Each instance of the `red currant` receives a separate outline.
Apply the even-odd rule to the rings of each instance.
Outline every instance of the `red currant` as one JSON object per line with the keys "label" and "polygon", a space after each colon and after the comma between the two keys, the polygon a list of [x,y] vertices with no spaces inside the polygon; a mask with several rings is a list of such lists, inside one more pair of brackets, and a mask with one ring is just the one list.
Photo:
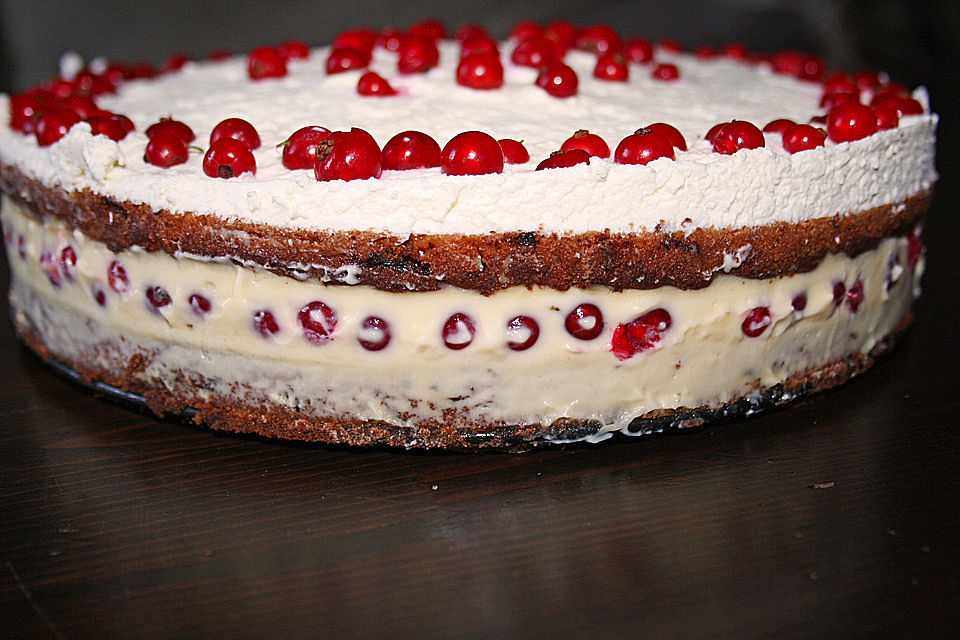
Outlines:
{"label": "red currant", "polygon": [[576,28],[568,22],[563,20],[557,20],[547,25],[543,33],[546,38],[554,43],[555,49],[558,59],[562,59],[568,49],[574,46],[577,39],[578,33]]}
{"label": "red currant", "polygon": [[876,116],[871,108],[858,103],[851,102],[839,105],[829,112],[827,118],[827,131],[830,139],[836,142],[845,142],[859,140],[873,134],[877,131],[877,121]]}
{"label": "red currant", "polygon": [[650,350],[656,347],[660,342],[664,333],[671,327],[672,317],[665,309],[656,308],[629,322],[620,324],[615,329],[611,341],[611,350],[618,360],[625,360],[638,353]]}
{"label": "red currant", "polygon": [[171,134],[181,139],[187,145],[195,139],[195,134],[189,126],[182,122],[171,119],[163,118],[159,121],[149,126],[145,132],[148,138],[152,138],[161,133]]}
{"label": "red currant", "polygon": [[363,129],[353,128],[349,132],[337,131],[333,132],[318,145],[315,167],[315,178],[320,181],[343,180],[347,181],[360,179],[379,178],[382,170],[380,149],[373,137]]}
{"label": "red currant", "polygon": [[676,54],[683,52],[683,47],[677,40],[670,38],[660,40],[657,44],[658,48],[665,52]]}
{"label": "red currant", "polygon": [[583,150],[591,156],[606,158],[610,157],[610,151],[608,145],[599,135],[590,133],[587,129],[582,129],[577,131],[569,138],[561,144],[560,151],[569,151],[575,149]]}
{"label": "red currant", "polygon": [[417,131],[406,131],[397,134],[384,145],[382,153],[382,168],[386,170],[405,170],[429,168],[440,166],[441,150],[437,142],[427,134]]}
{"label": "red currant", "polygon": [[762,132],[752,123],[734,120],[721,128],[713,140],[713,148],[715,152],[726,155],[732,154],[743,149],[753,149],[765,147],[765,141]]}
{"label": "red currant", "polygon": [[370,56],[359,50],[345,47],[341,48],[336,48],[331,51],[326,62],[326,72],[331,75],[354,69],[361,69],[366,67],[370,61]]}
{"label": "red currant", "polygon": [[365,349],[369,351],[379,351],[385,348],[389,343],[392,337],[389,323],[383,318],[376,316],[368,316],[361,322],[360,329],[358,336],[358,343]]}
{"label": "red currant", "polygon": [[439,52],[435,40],[416,35],[412,32],[402,39],[399,50],[398,69],[400,73],[406,74],[423,73],[436,66],[439,62]]}
{"label": "red currant", "polygon": [[742,43],[735,42],[726,45],[721,49],[720,53],[725,57],[737,60],[746,61],[750,61],[753,57],[748,48]]}
{"label": "red currant", "polygon": [[536,84],[542,88],[549,94],[555,97],[563,98],[572,96],[576,94],[578,89],[578,78],[575,71],[564,63],[558,62],[547,64],[540,72],[536,80]]}
{"label": "red currant", "polygon": [[187,147],[181,138],[171,133],[161,132],[150,138],[146,147],[143,159],[146,163],[165,168],[185,163],[189,157]]}
{"label": "red currant", "polygon": [[444,146],[441,153],[441,168],[443,173],[450,175],[476,175],[502,172],[504,164],[503,152],[497,140],[485,133],[477,131],[467,131],[457,135]]}
{"label": "red currant", "polygon": [[152,311],[158,311],[163,307],[168,306],[171,302],[171,298],[166,290],[159,286],[154,286],[147,288],[145,295]]}
{"label": "red currant", "polygon": [[484,34],[475,34],[469,36],[461,42],[461,50],[460,52],[461,58],[475,54],[485,54],[495,56],[499,59],[499,50],[496,42],[488,36]]}
{"label": "red currant", "polygon": [[269,47],[260,47],[252,51],[248,57],[248,74],[251,79],[256,80],[268,78],[279,78],[287,75],[287,58],[276,49]]}
{"label": "red currant", "polygon": [[620,49],[620,37],[613,29],[605,25],[594,25],[583,30],[576,39],[576,47],[579,49],[593,52],[601,56],[605,54],[615,52]]}
{"label": "red currant", "polygon": [[514,40],[521,41],[542,35],[543,31],[542,27],[537,23],[530,21],[521,21],[515,25],[511,32],[510,37]]}
{"label": "red currant", "polygon": [[679,71],[676,65],[668,63],[661,63],[655,67],[651,74],[654,79],[665,81],[671,81],[679,79]]}
{"label": "red currant", "polygon": [[130,289],[130,281],[125,269],[119,261],[115,260],[108,266],[107,275],[108,285],[118,294],[124,294]]}
{"label": "red currant", "polygon": [[759,306],[750,310],[741,324],[742,331],[747,337],[754,338],[758,337],[763,334],[772,321],[769,309],[763,306]]}
{"label": "red currant", "polygon": [[712,143],[721,130],[725,125],[730,123],[722,122],[724,123],[719,123],[711,127],[705,135],[704,139]]}
{"label": "red currant", "polygon": [[798,124],[790,127],[783,132],[782,137],[784,149],[791,154],[824,146],[825,137],[821,129],[805,124]]}
{"label": "red currant", "polygon": [[72,95],[62,101],[61,106],[73,112],[83,120],[97,115],[101,115],[105,112],[98,107],[93,99],[87,95]]}
{"label": "red currant", "polygon": [[409,29],[409,34],[413,36],[425,38],[434,42],[446,36],[446,29],[443,23],[435,19],[429,19],[416,24]]}
{"label": "red currant", "polygon": [[565,328],[570,335],[577,339],[586,341],[594,339],[602,333],[604,326],[603,314],[597,306],[591,303],[582,303],[573,309],[565,318]]}
{"label": "red currant", "polygon": [[10,97],[9,101],[10,121],[10,127],[15,130],[25,133],[32,133],[35,128],[37,119],[39,118],[44,105],[40,98],[29,94],[18,94]]}
{"label": "red currant", "polygon": [[796,122],[788,119],[775,119],[766,124],[761,131],[767,133],[777,133],[782,135],[789,128],[797,124]]}
{"label": "red currant", "polygon": [[465,56],[461,59],[456,71],[457,84],[475,89],[487,90],[499,88],[503,85],[504,69],[497,54],[489,53],[473,53]]}
{"label": "red currant", "polygon": [[514,351],[522,351],[530,348],[536,343],[539,337],[540,331],[539,323],[533,318],[528,316],[520,315],[508,320],[507,327],[508,333],[517,338],[506,341],[508,348]]}
{"label": "red currant", "polygon": [[255,331],[265,338],[269,338],[280,332],[280,328],[274,314],[268,310],[259,310],[253,314],[252,320],[253,326]]}
{"label": "red currant", "polygon": [[292,59],[304,59],[308,58],[310,54],[310,50],[307,44],[300,40],[293,39],[281,44],[277,49],[281,56],[288,61]]}
{"label": "red currant", "polygon": [[337,313],[323,301],[312,301],[304,306],[298,313],[298,321],[306,339],[315,344],[323,344],[333,339],[338,321]]}
{"label": "red currant", "polygon": [[332,47],[333,50],[344,48],[352,49],[360,52],[366,55],[367,59],[369,60],[378,37],[377,33],[371,30],[362,28],[344,31],[337,36],[334,41]]}
{"label": "red currant", "polygon": [[377,73],[369,70],[358,79],[357,90],[360,95],[369,96],[392,96],[398,93],[389,83],[389,82]]}
{"label": "red currant", "polygon": [[823,95],[819,106],[827,111],[829,111],[841,104],[852,102],[860,102],[855,94],[844,92],[834,92]]}
{"label": "red currant", "polygon": [[906,115],[918,115],[923,114],[924,110],[920,102],[913,98],[905,95],[887,95],[871,103],[875,108],[884,107],[894,109],[900,118]]}
{"label": "red currant", "polygon": [[844,73],[835,73],[824,80],[822,93],[825,95],[832,93],[847,93],[856,95],[859,99],[859,90],[858,86],[850,76]]}
{"label": "red currant", "polygon": [[451,350],[461,350],[469,346],[472,342],[476,333],[476,329],[475,322],[472,317],[462,312],[458,312],[450,316],[445,322],[442,328],[441,334],[444,345]]}
{"label": "red currant", "polygon": [[210,139],[211,144],[223,138],[231,138],[240,142],[248,149],[252,151],[261,146],[261,141],[258,133],[251,123],[245,120],[238,118],[229,118],[220,122],[211,132]]}
{"label": "red currant", "polygon": [[618,53],[607,53],[599,56],[593,72],[594,77],[602,80],[622,82],[627,82],[629,75],[629,71],[623,56]]}
{"label": "red currant", "polygon": [[553,44],[548,40],[541,36],[536,36],[520,41],[514,49],[511,55],[511,61],[515,64],[539,69],[540,68],[557,60]]}
{"label": "red currant", "polygon": [[630,61],[637,63],[644,64],[650,62],[653,58],[654,51],[651,42],[639,38],[628,41],[623,45],[622,52],[625,57]]}
{"label": "red currant", "polygon": [[572,149],[567,151],[559,151],[555,152],[548,158],[539,163],[535,170],[540,170],[571,167],[580,164],[589,164],[591,155],[588,152],[581,149]]}
{"label": "red currant", "polygon": [[675,159],[674,148],[670,141],[667,137],[648,129],[641,129],[634,133],[624,138],[614,152],[614,162],[620,164],[645,165],[654,160],[664,157]]}
{"label": "red currant", "polygon": [[126,127],[120,119],[111,115],[105,116],[95,116],[91,117],[86,121],[90,124],[93,135],[103,135],[115,141],[119,141],[126,137],[128,131]]}
{"label": "red currant", "polygon": [[529,153],[520,141],[509,139],[500,139],[498,141],[504,156],[504,160],[506,164],[522,164],[527,162],[531,159]]}
{"label": "red currant", "polygon": [[61,108],[54,108],[42,113],[37,122],[34,133],[38,143],[41,146],[49,146],[56,142],[66,135],[73,125],[81,121],[81,118],[72,111]]}
{"label": "red currant", "polygon": [[247,172],[256,174],[256,160],[251,150],[237,139],[229,137],[221,137],[211,143],[203,159],[202,167],[205,174],[210,177],[227,179],[235,177]]}
{"label": "red currant", "polygon": [[212,307],[211,301],[206,297],[200,294],[190,294],[188,302],[195,315],[202,316],[211,311]]}
{"label": "red currant", "polygon": [[894,108],[883,104],[874,108],[874,110],[877,121],[878,130],[886,130],[895,128],[899,125],[900,113]]}
{"label": "red currant", "polygon": [[311,169],[315,166],[318,144],[330,135],[330,130],[321,126],[308,126],[297,130],[283,143],[282,162],[287,169]]}
{"label": "red currant", "polygon": [[645,126],[645,128],[660,134],[667,138],[671,143],[673,147],[682,151],[686,151],[688,147],[683,135],[674,126],[664,123],[656,123]]}

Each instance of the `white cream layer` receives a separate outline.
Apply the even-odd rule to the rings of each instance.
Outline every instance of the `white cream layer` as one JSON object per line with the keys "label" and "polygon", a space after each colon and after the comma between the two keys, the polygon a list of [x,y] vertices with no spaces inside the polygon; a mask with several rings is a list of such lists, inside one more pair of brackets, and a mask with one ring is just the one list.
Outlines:
{"label": "white cream layer", "polygon": [[[133,355],[148,353],[150,364],[141,375],[147,381],[198,398],[215,397],[294,408],[308,415],[375,419],[408,426],[443,418],[444,410],[458,411],[454,424],[476,421],[548,425],[560,418],[598,420],[606,431],[626,428],[632,418],[657,409],[704,406],[727,401],[871,348],[891,332],[909,308],[922,266],[909,268],[905,238],[891,238],[858,257],[829,256],[812,272],[761,281],[724,275],[702,290],[682,291],[669,287],[645,291],[509,289],[487,296],[452,288],[431,292],[393,294],[361,286],[331,286],[316,282],[299,282],[256,269],[134,250],[115,254],[104,245],[52,222],[40,225],[7,199],[1,212],[13,277],[11,298],[18,324],[36,329],[53,353],[67,360],[119,372]],[[656,308],[667,309],[673,322],[656,347],[621,361],[610,351],[614,328]],[[306,339],[297,319],[300,310],[311,301],[323,301],[339,318],[332,339],[320,345]],[[564,317],[582,302],[599,306],[606,324],[597,339],[574,339],[565,328]],[[456,312],[471,316],[477,331],[467,348],[455,350],[443,345],[443,323]],[[527,351],[511,351],[505,343],[528,336],[506,330],[508,321],[519,314],[538,320],[540,337]],[[367,351],[357,339],[378,337],[360,327],[368,315],[389,321],[392,339],[384,350]],[[57,255],[70,245],[78,257],[67,278],[62,268],[53,268],[61,281],[55,286],[40,261],[43,254]],[[758,306],[768,307],[773,323],[757,338],[746,337],[741,327],[748,313]],[[848,289],[860,279],[864,298],[855,313],[847,299],[836,305],[832,294],[838,281]],[[253,328],[253,315],[264,308],[274,313],[281,332],[266,339]],[[106,272],[115,260],[123,265],[131,286],[123,295],[111,291]],[[172,301],[158,311],[149,306],[145,290],[161,285]],[[198,292],[213,303],[209,313],[199,317],[186,300]],[[801,292],[808,298],[804,311],[795,312],[791,302]],[[462,328],[447,340],[455,344],[465,337]],[[200,375],[208,384],[195,388],[191,381]],[[103,307],[95,300],[97,290],[105,292]]]}
{"label": "white cream layer", "polygon": [[[10,130],[0,115],[0,159],[47,185],[73,190],[88,188],[112,197],[179,213],[190,211],[290,228],[378,230],[404,236],[413,233],[475,233],[534,230],[563,233],[608,229],[616,232],[661,229],[725,228],[802,220],[859,211],[902,200],[930,187],[936,179],[933,161],[936,115],[908,116],[895,128],[852,143],[833,144],[793,155],[784,152],[778,135],[767,136],[767,147],[726,156],[715,154],[702,136],[714,124],[736,118],[759,125],[783,116],[803,123],[819,112],[820,85],[774,74],[766,68],[724,59],[699,60],[690,55],[664,56],[680,68],[680,80],[671,83],[652,79],[649,66],[632,65],[629,83],[600,81],[592,76],[594,55],[572,50],[565,60],[579,73],[579,94],[569,99],[555,99],[534,85],[535,70],[510,64],[511,43],[501,47],[506,69],[505,87],[491,91],[470,90],[454,83],[458,45],[448,42],[441,47],[441,65],[424,75],[399,76],[394,55],[379,49],[371,66],[404,93],[390,98],[364,97],[355,93],[359,71],[328,76],[325,72],[326,49],[314,50],[309,60],[292,62],[286,78],[254,82],[248,79],[244,57],[217,63],[190,63],[180,72],[123,86],[117,96],[100,98],[101,106],[130,116],[139,129],[118,144],[102,136],[92,136],[87,124],[77,124],[61,142],[40,149],[33,138]],[[529,164],[507,167],[502,175],[450,177],[435,170],[387,172],[378,180],[318,183],[310,171],[284,170],[275,146],[300,127],[317,124],[336,130],[355,126],[370,130],[381,146],[396,133],[412,129],[430,133],[442,145],[459,132],[472,129],[523,141],[532,155]],[[207,178],[202,172],[199,152],[178,168],[162,169],[143,163],[146,126],[169,115],[189,123],[204,148],[211,129],[225,117],[243,117],[256,126],[264,144],[256,153],[258,173],[230,180]],[[679,127],[691,150],[644,166],[623,166],[602,159],[568,169],[534,172],[534,167],[576,130],[586,128],[604,137],[612,151],[621,139],[643,125],[662,121]],[[5,96],[0,95],[0,113],[8,113]],[[915,95],[926,104],[922,88]]]}

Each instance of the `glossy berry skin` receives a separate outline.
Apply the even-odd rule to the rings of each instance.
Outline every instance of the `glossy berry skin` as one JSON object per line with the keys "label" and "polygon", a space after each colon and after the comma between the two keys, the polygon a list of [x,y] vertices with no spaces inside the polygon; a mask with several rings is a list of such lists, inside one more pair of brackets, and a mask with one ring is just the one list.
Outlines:
{"label": "glossy berry skin", "polygon": [[338,321],[337,313],[323,301],[312,301],[301,308],[298,314],[298,320],[304,336],[309,342],[320,345],[333,339]]}
{"label": "glossy berry skin", "polygon": [[461,41],[461,47],[460,54],[461,58],[475,54],[486,54],[499,57],[499,49],[496,42],[487,35],[478,33],[469,36]]}
{"label": "glossy berry skin", "polygon": [[348,71],[354,69],[361,69],[366,67],[370,61],[370,55],[358,50],[346,47],[341,48],[336,48],[331,51],[326,62],[326,70],[327,74],[331,75]]}
{"label": "glossy berry skin", "polygon": [[485,133],[477,131],[468,131],[459,134],[450,140],[443,148],[441,154],[441,168],[443,173],[449,175],[477,175],[503,172],[504,160],[503,152],[497,140]]}
{"label": "glossy berry skin", "polygon": [[510,37],[514,40],[521,41],[529,39],[538,36],[542,36],[543,32],[543,28],[537,23],[530,21],[521,21],[516,24],[511,31]]}
{"label": "glossy berry skin", "polygon": [[835,305],[839,306],[843,302],[846,293],[846,289],[845,285],[842,281],[838,281],[834,283],[832,291],[832,299]]}
{"label": "glossy berry skin", "polygon": [[316,162],[317,148],[320,142],[331,134],[330,130],[321,126],[308,126],[297,130],[283,143],[282,162],[285,167],[292,170],[299,169],[313,169]]}
{"label": "glossy berry skin", "polygon": [[527,162],[531,159],[529,153],[522,143],[516,140],[510,139],[501,139],[497,141],[503,153],[505,164],[522,164]]}
{"label": "glossy berry skin", "polygon": [[618,360],[625,360],[639,353],[653,349],[659,344],[664,333],[671,327],[672,321],[671,315],[665,309],[656,308],[629,322],[620,324],[615,328],[611,341],[611,351]]}
{"label": "glossy berry skin", "polygon": [[399,72],[405,74],[423,73],[437,66],[439,59],[439,51],[435,41],[421,36],[414,35],[412,32],[402,39],[399,50],[398,67]]}
{"label": "glossy berry skin", "polygon": [[157,135],[162,133],[175,135],[182,140],[184,144],[188,144],[194,140],[196,136],[190,127],[183,122],[171,119],[164,118],[148,127],[145,132],[148,138],[152,138]]}
{"label": "glossy berry skin", "polygon": [[335,38],[332,47],[334,50],[344,48],[354,49],[366,55],[368,60],[377,41],[378,34],[370,29],[353,29],[342,32]]}
{"label": "glossy berry skin", "polygon": [[652,45],[649,41],[642,39],[633,39],[623,44],[622,51],[623,55],[629,61],[640,64],[645,64],[653,60],[654,50]]}
{"label": "glossy berry skin", "polygon": [[383,97],[397,95],[398,92],[390,85],[388,81],[374,71],[368,71],[362,75],[358,80],[357,91],[360,95],[369,96],[379,96]]}
{"label": "glossy berry skin", "polygon": [[319,144],[314,169],[315,177],[319,181],[343,180],[347,181],[360,179],[379,178],[382,172],[381,151],[373,137],[367,131],[353,127],[349,132],[337,131],[333,132]]}
{"label": "glossy berry skin", "polygon": [[717,135],[727,123],[718,123],[709,129],[707,133],[705,134],[704,139],[712,143],[715,139]]}
{"label": "glossy berry skin", "polygon": [[94,100],[89,95],[72,95],[60,102],[62,107],[72,111],[82,119],[85,120],[91,117],[104,114],[105,112],[97,106]]}
{"label": "glossy berry skin", "polygon": [[765,141],[762,132],[752,123],[735,120],[724,125],[717,133],[713,141],[713,148],[715,152],[726,155],[730,155],[744,149],[754,149],[764,147]]}
{"label": "glossy berry skin", "polygon": [[537,171],[548,169],[562,168],[566,168],[581,164],[589,164],[591,155],[582,149],[570,149],[572,150],[554,152],[550,157],[540,162],[536,168]]}
{"label": "glossy berry skin", "polygon": [[920,102],[913,98],[905,95],[889,95],[872,102],[872,106],[876,108],[884,107],[892,109],[896,111],[899,117],[907,115],[918,115],[923,114],[924,110]]}
{"label": "glossy berry skin", "polygon": [[222,138],[231,138],[236,140],[243,144],[246,148],[252,151],[261,146],[261,141],[258,133],[251,123],[245,120],[238,118],[229,118],[220,122],[212,131],[210,137],[210,141],[211,145]]}
{"label": "glossy berry skin", "polygon": [[377,45],[391,52],[398,52],[400,48],[403,38],[406,37],[404,33],[398,30],[389,29],[379,33],[377,41]]}
{"label": "glossy berry skin", "polygon": [[799,313],[805,310],[808,302],[807,295],[804,293],[800,293],[795,295],[791,303],[792,308],[795,312]]}
{"label": "glossy berry skin", "polygon": [[86,120],[90,124],[93,135],[103,135],[115,141],[119,141],[127,136],[128,131],[125,125],[117,118],[109,115],[107,116],[94,116]]}
{"label": "glossy berry skin", "polygon": [[556,54],[554,46],[550,41],[541,36],[537,36],[520,41],[514,49],[511,55],[511,61],[515,64],[539,69],[541,67],[556,61]]}
{"label": "glossy berry skin", "polygon": [[445,322],[442,328],[441,334],[444,345],[451,350],[462,350],[469,346],[472,342],[476,333],[476,327],[473,318],[467,314],[459,312],[450,316]]}
{"label": "glossy berry skin", "polygon": [[763,334],[771,323],[771,317],[769,309],[763,306],[759,306],[750,310],[741,324],[741,328],[744,335],[751,338],[756,338]]}
{"label": "glossy berry skin", "polygon": [[620,50],[621,41],[619,36],[611,27],[604,25],[593,25],[583,30],[577,37],[575,45],[577,49],[593,52],[600,56]]}
{"label": "glossy berry skin", "polygon": [[657,46],[660,50],[671,53],[680,53],[683,51],[683,47],[677,40],[669,38],[658,41]]}
{"label": "glossy berry skin", "polygon": [[547,25],[543,33],[544,37],[553,42],[558,58],[562,58],[568,49],[574,46],[578,36],[577,29],[571,24],[564,20],[556,20]]}
{"label": "glossy berry skin", "polygon": [[577,131],[569,138],[562,143],[560,150],[564,152],[576,149],[584,150],[590,156],[604,158],[610,157],[610,150],[606,142],[599,135],[590,133],[587,129],[582,129]]}
{"label": "glossy berry skin", "polygon": [[720,55],[729,58],[737,60],[746,61],[752,60],[752,55],[749,50],[743,43],[734,42],[724,46],[720,51]]}
{"label": "glossy berry skin", "polygon": [[652,72],[652,78],[665,81],[673,81],[679,79],[679,71],[675,64],[663,63],[657,65]]}
{"label": "glossy berry skin", "polygon": [[591,303],[582,303],[572,310],[565,318],[565,328],[570,335],[577,339],[586,341],[595,339],[602,333],[604,326],[603,314],[597,306]]}
{"label": "glossy berry skin", "polygon": [[10,126],[13,129],[25,133],[31,133],[33,132],[44,105],[40,98],[29,94],[18,94],[10,97],[9,102]]}
{"label": "glossy berry skin", "polygon": [[824,146],[825,137],[821,129],[805,124],[799,124],[791,127],[784,131],[782,138],[784,149],[791,154]]}
{"label": "glossy berry skin", "polygon": [[445,37],[446,33],[446,29],[443,23],[438,20],[430,19],[419,22],[409,29],[409,34],[415,36],[424,38],[434,42]]}
{"label": "glossy berry skin", "polygon": [[251,79],[256,80],[283,77],[287,75],[287,58],[282,55],[278,50],[271,47],[260,47],[252,51],[248,57],[248,74]]}
{"label": "glossy berry skin", "polygon": [[683,136],[678,129],[666,123],[655,123],[646,126],[644,128],[664,136],[669,140],[674,148],[684,151],[688,149],[687,144]]}
{"label": "glossy berry skin", "polygon": [[286,42],[277,47],[278,53],[287,60],[296,59],[307,59],[310,54],[310,50],[307,44],[300,40],[293,39]]}
{"label": "glossy berry skin", "polygon": [[149,139],[144,155],[144,162],[163,168],[167,168],[185,163],[189,157],[187,147],[181,138],[173,134],[161,132]]}
{"label": "glossy berry skin", "polygon": [[460,60],[456,72],[457,84],[474,89],[485,90],[497,89],[503,85],[504,75],[504,69],[497,54],[480,52],[466,55]]}
{"label": "glossy berry skin", "polygon": [[536,84],[547,92],[549,95],[560,98],[570,97],[576,94],[578,89],[578,78],[576,73],[571,67],[561,62],[555,62],[543,67],[536,80]]}
{"label": "glossy berry skin", "polygon": [[417,131],[407,131],[395,134],[384,146],[382,152],[382,169],[387,170],[408,170],[430,168],[439,166],[441,151],[439,144],[427,134]]}
{"label": "glossy berry skin", "polygon": [[614,153],[614,162],[620,164],[645,165],[654,160],[665,157],[675,159],[674,147],[665,136],[647,129],[641,129],[634,134],[626,137],[621,141]]}
{"label": "glossy berry skin", "polygon": [[280,329],[274,314],[268,310],[259,310],[253,314],[252,322],[254,330],[264,338],[269,338],[279,333]]}
{"label": "glossy berry skin", "polygon": [[878,130],[886,130],[895,128],[899,125],[900,115],[896,109],[886,105],[882,104],[874,108],[874,112],[876,117]]}
{"label": "glossy berry skin", "polygon": [[389,323],[383,318],[376,316],[368,316],[361,323],[358,338],[358,342],[365,350],[372,351],[379,351],[387,347],[391,340],[392,336]]}
{"label": "glossy berry skin", "polygon": [[252,174],[256,174],[256,161],[252,152],[243,143],[236,139],[228,137],[218,139],[211,143],[203,159],[202,165],[205,175],[214,178],[230,179],[248,172]]}
{"label": "glossy berry skin", "polygon": [[80,117],[70,110],[59,108],[53,108],[42,113],[37,121],[34,134],[40,147],[51,145],[65,136],[72,126],[81,121]]}
{"label": "glossy berry skin", "polygon": [[523,315],[518,315],[507,322],[507,329],[509,333],[518,337],[518,339],[508,340],[506,344],[509,349],[515,351],[523,351],[533,346],[538,340],[540,333],[539,323],[534,318]]}
{"label": "glossy berry skin", "polygon": [[782,134],[791,127],[796,125],[797,123],[788,119],[776,119],[769,122],[763,127],[762,132],[767,133],[773,133]]}
{"label": "glossy berry skin", "polygon": [[827,111],[829,111],[841,104],[852,102],[860,102],[855,94],[844,92],[834,92],[823,95],[819,106]]}
{"label": "glossy berry skin", "polygon": [[620,82],[626,82],[629,77],[629,70],[624,58],[620,53],[607,53],[598,57],[593,73],[594,77],[602,80]]}
{"label": "glossy berry skin", "polygon": [[846,74],[842,73],[836,73],[825,79],[823,83],[823,95],[827,95],[831,93],[845,93],[854,94],[859,101],[860,90],[855,81]]}
{"label": "glossy berry skin", "polygon": [[65,279],[69,281],[73,279],[72,273],[78,262],[78,257],[74,248],[68,245],[61,250],[59,261],[61,270]]}
{"label": "glossy berry skin", "polygon": [[881,81],[878,73],[867,70],[863,70],[858,72],[854,75],[853,80],[857,87],[862,91],[874,91],[881,86]]}
{"label": "glossy berry skin", "polygon": [[871,108],[861,104],[852,102],[839,105],[828,113],[827,120],[827,132],[831,140],[838,142],[846,142],[859,140],[877,132],[876,116]]}

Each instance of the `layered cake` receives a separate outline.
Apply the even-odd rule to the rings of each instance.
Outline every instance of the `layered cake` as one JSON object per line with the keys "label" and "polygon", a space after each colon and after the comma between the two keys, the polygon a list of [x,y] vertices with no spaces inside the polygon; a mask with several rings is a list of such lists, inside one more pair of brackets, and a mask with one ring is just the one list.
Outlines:
{"label": "layered cake", "polygon": [[934,183],[934,116],[922,88],[910,93],[880,73],[828,73],[819,59],[792,51],[757,56],[740,45],[684,52],[673,42],[626,41],[610,28],[522,24],[502,43],[473,26],[448,36],[441,25],[427,21],[404,32],[346,31],[329,47],[311,50],[299,42],[195,61],[172,57],[162,70],[66,58],[60,79],[0,101],[0,181],[13,322],[26,346],[84,379],[140,396],[157,414],[184,413],[213,428],[313,441],[411,447],[524,447],[657,431],[740,415],[837,385],[863,370],[908,325],[924,262],[920,226]]}

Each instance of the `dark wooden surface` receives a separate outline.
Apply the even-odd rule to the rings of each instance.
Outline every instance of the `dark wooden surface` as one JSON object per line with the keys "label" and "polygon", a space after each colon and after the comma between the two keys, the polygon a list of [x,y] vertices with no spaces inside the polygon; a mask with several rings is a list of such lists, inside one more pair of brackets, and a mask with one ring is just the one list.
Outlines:
{"label": "dark wooden surface", "polygon": [[953,152],[928,221],[929,263],[917,322],[898,347],[873,369],[841,389],[803,401],[786,410],[676,436],[553,449],[524,454],[445,455],[335,449],[230,436],[152,418],[105,401],[55,376],[14,340],[4,304],[0,328],[0,623],[0,638],[572,637],[746,638],[759,637],[957,637],[960,618],[960,320],[957,285],[958,202]]}

